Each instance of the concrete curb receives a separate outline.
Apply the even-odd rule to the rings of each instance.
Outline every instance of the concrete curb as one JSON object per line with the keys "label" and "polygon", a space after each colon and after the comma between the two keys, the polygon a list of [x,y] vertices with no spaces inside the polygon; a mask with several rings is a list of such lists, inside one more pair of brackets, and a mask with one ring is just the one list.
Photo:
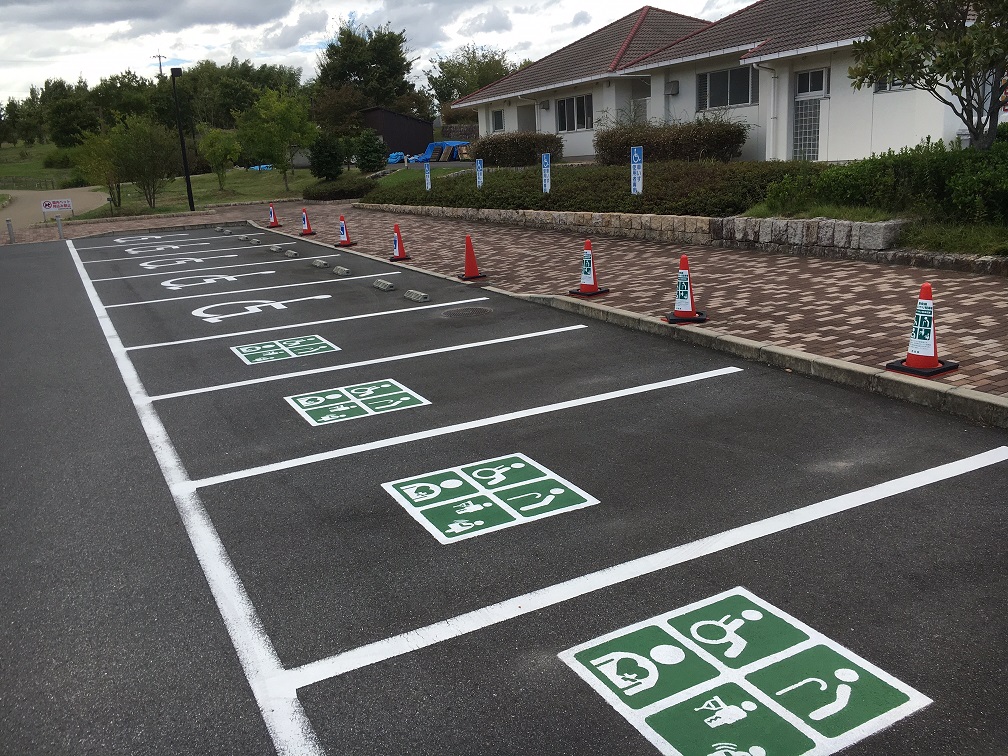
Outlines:
{"label": "concrete curb", "polygon": [[678,326],[670,325],[657,318],[570,297],[560,296],[518,294],[491,287],[484,287],[498,293],[603,321],[622,327],[665,337],[730,354],[744,359],[926,407],[962,417],[980,424],[1008,429],[1008,398],[940,383],[873,367],[858,365],[797,350],[742,338],[719,332],[710,327],[691,325]]}

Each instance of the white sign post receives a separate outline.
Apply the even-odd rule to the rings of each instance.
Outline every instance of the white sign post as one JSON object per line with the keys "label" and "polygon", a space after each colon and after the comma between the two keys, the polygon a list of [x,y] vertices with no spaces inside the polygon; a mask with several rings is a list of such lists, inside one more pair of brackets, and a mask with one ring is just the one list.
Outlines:
{"label": "white sign post", "polygon": [[483,168],[483,159],[476,159],[475,163],[476,173],[476,178],[477,188],[482,188],[483,184],[484,177]]}
{"label": "white sign post", "polygon": [[43,200],[41,204],[43,215],[43,221],[46,221],[46,213],[68,211],[73,215],[72,201],[69,199],[58,199],[56,200]]}
{"label": "white sign post", "polygon": [[640,195],[643,191],[643,146],[631,147],[631,193],[634,195]]}
{"label": "white sign post", "polygon": [[425,170],[425,180],[426,190],[429,192],[431,189],[431,177],[430,166],[429,162],[424,164]]}
{"label": "white sign post", "polygon": [[551,166],[550,153],[544,153],[542,156],[542,175],[543,193],[549,193],[551,185]]}

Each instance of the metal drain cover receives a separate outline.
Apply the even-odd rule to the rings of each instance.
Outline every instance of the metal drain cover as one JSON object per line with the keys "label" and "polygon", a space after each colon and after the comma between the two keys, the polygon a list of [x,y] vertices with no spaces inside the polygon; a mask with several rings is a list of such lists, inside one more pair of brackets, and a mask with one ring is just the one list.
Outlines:
{"label": "metal drain cover", "polygon": [[493,310],[487,307],[459,307],[443,311],[443,316],[451,318],[467,318],[478,317],[490,314]]}

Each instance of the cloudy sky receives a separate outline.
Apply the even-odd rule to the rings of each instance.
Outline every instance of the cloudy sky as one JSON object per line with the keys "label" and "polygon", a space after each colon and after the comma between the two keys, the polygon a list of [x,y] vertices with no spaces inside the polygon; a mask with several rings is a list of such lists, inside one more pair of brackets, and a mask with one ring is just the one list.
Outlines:
{"label": "cloudy sky", "polygon": [[394,30],[406,30],[412,57],[417,58],[413,76],[419,82],[432,57],[449,54],[468,41],[508,50],[511,60],[537,59],[646,4],[714,21],[750,0],[640,0],[641,6],[603,0],[301,0],[76,0],[70,3],[54,0],[0,0],[0,103],[26,97],[32,84],[40,86],[51,77],[74,82],[81,76],[93,87],[104,77],[129,69],[150,79],[157,75],[159,53],[165,68],[188,65],[207,58],[223,64],[232,58],[301,67],[303,81],[314,77],[318,52],[334,35],[342,19],[352,18],[372,28],[389,22]]}

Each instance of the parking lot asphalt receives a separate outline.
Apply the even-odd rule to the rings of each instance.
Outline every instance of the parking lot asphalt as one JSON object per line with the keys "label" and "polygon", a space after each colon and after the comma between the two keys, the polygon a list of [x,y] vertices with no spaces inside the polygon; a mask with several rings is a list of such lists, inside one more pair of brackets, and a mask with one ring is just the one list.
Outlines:
{"label": "parking lot asphalt", "polygon": [[[636,753],[728,754],[791,753],[1000,753],[1008,749],[1008,729],[998,711],[1004,667],[1008,434],[946,415],[538,305],[343,249],[235,225],[230,236],[208,229],[98,237],[5,249],[0,261],[5,321],[5,401],[3,595],[9,597],[0,692],[8,753]],[[301,254],[293,259],[268,249],[274,243]]]}

